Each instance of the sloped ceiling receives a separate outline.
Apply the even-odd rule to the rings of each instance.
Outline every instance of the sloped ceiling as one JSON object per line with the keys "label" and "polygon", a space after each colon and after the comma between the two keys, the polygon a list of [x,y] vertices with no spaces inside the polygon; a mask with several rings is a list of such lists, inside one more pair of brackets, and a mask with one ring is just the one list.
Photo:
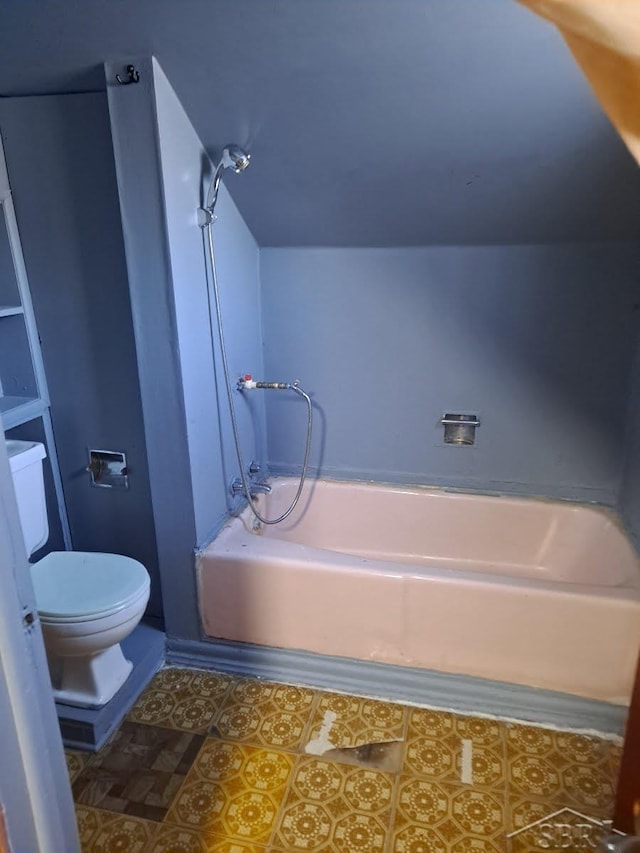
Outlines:
{"label": "sloped ceiling", "polygon": [[64,0],[17,0],[0,5],[0,93],[4,95],[81,91],[104,87],[102,61],[155,54],[209,151],[216,157],[225,143],[235,140],[253,153],[252,167],[241,176],[228,176],[227,185],[261,246],[406,246],[440,244],[494,244],[636,239],[640,233],[640,172],[608,123],[555,30],[512,0],[137,0]]}

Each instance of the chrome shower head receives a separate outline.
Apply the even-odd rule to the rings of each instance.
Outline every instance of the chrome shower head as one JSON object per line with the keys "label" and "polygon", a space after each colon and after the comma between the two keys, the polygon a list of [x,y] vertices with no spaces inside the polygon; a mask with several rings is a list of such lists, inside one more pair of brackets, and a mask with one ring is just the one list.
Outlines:
{"label": "chrome shower head", "polygon": [[217,201],[219,188],[224,170],[230,168],[237,174],[243,171],[250,165],[250,155],[237,145],[233,144],[229,144],[223,149],[222,156],[214,175],[209,191],[205,211],[206,209],[211,217]]}
{"label": "chrome shower head", "polygon": [[221,163],[224,168],[232,168],[234,172],[239,173],[243,171],[249,166],[251,155],[246,152],[237,145],[229,145],[224,148],[222,155]]}

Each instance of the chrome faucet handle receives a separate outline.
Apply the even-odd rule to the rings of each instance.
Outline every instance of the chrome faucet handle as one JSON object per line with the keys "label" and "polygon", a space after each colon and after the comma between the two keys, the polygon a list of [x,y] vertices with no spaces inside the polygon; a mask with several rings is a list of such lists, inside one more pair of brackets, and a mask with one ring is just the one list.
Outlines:
{"label": "chrome faucet handle", "polygon": [[230,491],[232,496],[234,497],[245,494],[244,487],[241,478],[234,478],[231,482],[230,487]]}
{"label": "chrome faucet handle", "polygon": [[257,461],[253,460],[249,465],[248,472],[250,476],[254,476],[259,473],[261,469],[261,465]]}

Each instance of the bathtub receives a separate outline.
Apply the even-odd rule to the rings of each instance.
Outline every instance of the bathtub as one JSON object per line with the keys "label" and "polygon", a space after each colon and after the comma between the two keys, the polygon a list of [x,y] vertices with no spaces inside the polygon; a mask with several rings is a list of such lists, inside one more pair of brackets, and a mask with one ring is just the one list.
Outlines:
{"label": "bathtub", "polygon": [[[307,483],[298,509],[282,525],[256,526],[248,509],[225,526],[213,543],[197,556],[199,602],[203,630],[208,637],[428,669],[547,689],[624,705],[629,700],[640,642],[640,564],[613,512],[566,502],[464,494],[424,488],[318,480]],[[258,498],[261,511],[272,518],[284,510],[295,492],[297,480],[274,479],[271,494]]]}

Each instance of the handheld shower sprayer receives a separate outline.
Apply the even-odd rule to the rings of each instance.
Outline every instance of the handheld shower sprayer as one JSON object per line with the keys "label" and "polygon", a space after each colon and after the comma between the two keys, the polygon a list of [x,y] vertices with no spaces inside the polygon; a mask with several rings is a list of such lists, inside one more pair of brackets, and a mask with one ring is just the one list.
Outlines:
{"label": "handheld shower sprayer", "polygon": [[251,155],[235,144],[228,144],[223,150],[221,159],[217,167],[210,185],[205,206],[199,210],[199,226],[204,227],[214,219],[214,211],[217,201],[220,184],[225,170],[230,169],[237,174],[243,172],[250,164]]}
{"label": "handheld shower sprayer", "polygon": [[217,167],[207,195],[206,207],[198,209],[198,225],[206,230],[211,276],[207,281],[208,285],[207,290],[211,336],[213,341],[214,335],[214,308],[227,397],[237,458],[240,469],[240,480],[232,486],[233,494],[240,492],[247,496],[249,506],[256,519],[263,524],[270,525],[277,524],[287,518],[295,508],[301,495],[307,473],[312,435],[312,403],[310,397],[300,386],[299,380],[289,383],[253,381],[250,375],[241,377],[237,386],[238,391],[257,389],[290,390],[305,400],[307,408],[307,432],[304,458],[298,488],[290,506],[275,519],[268,519],[262,516],[252,500],[252,488],[246,477],[240,443],[239,431],[236,417],[225,345],[213,237],[214,208],[217,202],[220,184],[225,169],[232,169],[236,174],[244,171],[250,164],[250,155],[236,145],[229,145],[224,148],[220,162]]}

